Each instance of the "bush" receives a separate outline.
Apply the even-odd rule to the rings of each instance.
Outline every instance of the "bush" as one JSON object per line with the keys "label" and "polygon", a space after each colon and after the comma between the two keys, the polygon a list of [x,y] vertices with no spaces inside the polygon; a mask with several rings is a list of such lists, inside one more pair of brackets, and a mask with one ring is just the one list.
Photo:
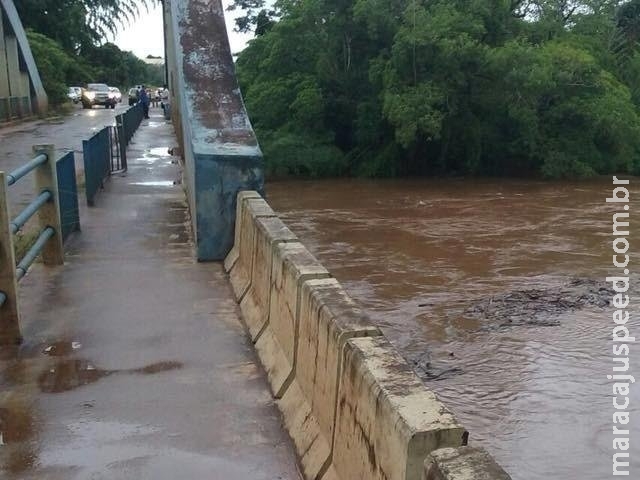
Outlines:
{"label": "bush", "polygon": [[309,177],[330,177],[344,175],[347,165],[343,153],[336,147],[330,144],[324,143],[313,137],[288,133],[276,133],[271,141],[263,143],[266,147],[264,152],[268,174],[279,176],[295,175]]}
{"label": "bush", "polygon": [[66,72],[76,63],[56,42],[45,36],[29,30],[27,34],[28,39],[44,88],[48,95],[50,104],[57,105],[64,103],[67,99],[67,85]]}

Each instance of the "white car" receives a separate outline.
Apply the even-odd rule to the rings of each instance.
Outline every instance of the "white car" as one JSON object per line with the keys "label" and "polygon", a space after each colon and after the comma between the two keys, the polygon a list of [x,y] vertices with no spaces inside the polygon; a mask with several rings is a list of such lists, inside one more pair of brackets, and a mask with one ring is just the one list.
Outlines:
{"label": "white car", "polygon": [[119,104],[120,103],[122,102],[122,95],[119,89],[115,87],[109,87],[109,90],[113,95]]}
{"label": "white car", "polygon": [[68,90],[67,97],[75,104],[76,104],[81,100],[82,92],[82,88],[80,87],[69,87]]}

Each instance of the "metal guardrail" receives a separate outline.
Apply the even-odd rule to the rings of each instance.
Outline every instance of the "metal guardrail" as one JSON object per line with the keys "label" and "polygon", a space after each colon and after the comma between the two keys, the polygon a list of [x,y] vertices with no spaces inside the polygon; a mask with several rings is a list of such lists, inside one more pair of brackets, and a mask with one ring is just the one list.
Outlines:
{"label": "metal guardrail", "polygon": [[80,230],[80,218],[79,213],[78,190],[75,163],[75,157],[74,152],[69,152],[57,161],[57,173],[58,189],[60,213],[62,225],[62,233],[63,241],[66,241],[70,234]]}
{"label": "metal guardrail", "polygon": [[[0,246],[0,320],[0,344],[19,343],[21,339],[19,320],[19,308],[17,296],[17,284],[26,274],[37,257],[41,255],[45,265],[60,265],[64,263],[63,232],[60,210],[58,173],[59,167],[55,159],[55,149],[53,145],[33,146],[34,158],[30,161],[8,174],[0,171]],[[19,213],[14,219],[10,218],[7,197],[7,189],[31,172],[35,172],[36,198]],[[39,219],[40,231],[37,238],[16,266],[14,236],[37,212]],[[67,156],[62,159],[69,161]]]}
{"label": "metal guardrail", "polygon": [[122,169],[126,171],[127,167],[127,160],[126,153],[127,147],[131,142],[133,136],[139,127],[144,117],[144,112],[141,104],[136,104],[123,114],[116,116],[116,129],[119,140],[119,145],[120,149],[119,156]]}
{"label": "metal guardrail", "polygon": [[10,121],[27,117],[32,115],[31,101],[30,97],[26,96],[24,97],[4,97],[0,98],[0,122]]}
{"label": "metal guardrail", "polygon": [[[116,122],[122,126],[122,134],[121,138],[124,138],[124,142],[125,146],[129,145],[135,133],[139,127],[144,117],[144,112],[141,104],[137,104],[130,108],[123,114],[116,117]],[[120,121],[118,121],[118,117],[122,117]]]}
{"label": "metal guardrail", "polygon": [[86,201],[89,206],[94,206],[94,199],[99,190],[103,188],[105,179],[111,174],[110,170],[111,152],[109,127],[105,127],[89,139],[83,141],[83,151]]}
{"label": "metal guardrail", "polygon": [[128,167],[127,163],[126,150],[140,124],[144,116],[142,106],[138,104],[130,108],[124,113],[116,116],[116,125],[106,127],[87,140],[83,141],[83,147],[86,199],[89,206],[95,206],[95,197],[99,190],[103,188],[105,179],[113,173],[126,172]]}
{"label": "metal guardrail", "polygon": [[122,137],[120,133],[120,129],[119,129],[117,125],[109,127],[110,143],[110,170],[111,174],[118,173],[123,173],[127,171],[126,152],[126,146],[123,146]]}

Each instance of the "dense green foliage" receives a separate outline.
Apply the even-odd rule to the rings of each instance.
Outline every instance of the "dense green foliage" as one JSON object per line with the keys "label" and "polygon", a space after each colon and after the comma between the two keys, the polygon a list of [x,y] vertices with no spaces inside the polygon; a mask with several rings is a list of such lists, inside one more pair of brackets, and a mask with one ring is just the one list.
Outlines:
{"label": "dense green foliage", "polygon": [[135,18],[140,13],[140,9],[153,4],[154,0],[22,0],[15,3],[23,23],[28,33],[28,38],[46,91],[52,104],[56,105],[65,101],[68,86],[80,86],[92,82],[105,83],[123,88],[143,83],[161,86],[164,82],[164,70],[161,66],[149,65],[130,52],[123,52],[113,43],[103,43],[106,36],[114,33],[117,26]]}
{"label": "dense green foliage", "polygon": [[577,177],[610,172],[640,172],[640,2],[537,0],[279,0],[275,13],[266,10],[262,1],[236,1],[252,8],[240,27],[268,18],[270,22],[238,57],[237,68],[247,107],[265,154],[270,173],[276,174],[381,176],[451,174],[496,175],[535,175],[553,177]]}
{"label": "dense green foliage", "polygon": [[145,9],[159,2],[159,0],[18,0],[15,4],[25,28],[29,28],[54,40],[62,46],[66,51],[78,53],[85,47],[90,47],[101,42],[109,35],[115,35],[119,26],[123,26],[127,22],[134,19]]}

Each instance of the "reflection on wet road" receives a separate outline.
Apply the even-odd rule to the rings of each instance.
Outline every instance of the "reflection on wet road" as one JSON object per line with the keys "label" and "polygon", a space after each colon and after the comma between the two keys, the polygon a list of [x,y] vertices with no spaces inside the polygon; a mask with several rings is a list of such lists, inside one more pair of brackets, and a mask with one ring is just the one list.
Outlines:
{"label": "reflection on wet road", "polygon": [[[106,126],[115,124],[115,116],[122,113],[129,107],[125,104],[120,104],[114,109],[104,109],[97,106],[90,110],[82,109],[81,105],[76,105],[70,115],[63,118],[26,123],[7,128],[0,129],[0,170],[8,172],[25,163],[32,158],[32,146],[38,144],[54,144],[59,157],[71,151],[75,151],[77,171],[83,171],[82,142]],[[27,204],[33,198],[33,185],[31,181],[19,182],[8,191],[13,210],[17,212],[19,207]]]}
{"label": "reflection on wet road", "polygon": [[[516,480],[545,480],[551,478],[598,480],[611,475],[611,385],[605,377],[611,370],[609,339],[612,308],[602,306],[607,293],[599,290],[611,264],[611,209],[604,201],[611,191],[609,179],[584,184],[456,180],[426,181],[287,181],[268,184],[268,201],[306,245],[321,260],[374,319],[433,390],[451,407],[471,433],[471,442],[485,445]],[[640,415],[640,391],[632,390],[633,414]],[[477,311],[497,312],[498,322],[490,322]],[[557,303],[544,312],[532,305],[541,294],[540,306]],[[531,312],[535,321],[508,322]],[[640,223],[632,221],[631,239],[638,237]],[[629,327],[640,332],[640,318],[635,315]],[[640,443],[632,444],[632,457],[640,458]],[[638,366],[640,348],[632,352],[632,362]],[[505,308],[491,311],[490,304],[501,301]],[[631,428],[637,438],[640,433],[640,423]],[[640,210],[640,202],[632,202],[632,212]]]}

